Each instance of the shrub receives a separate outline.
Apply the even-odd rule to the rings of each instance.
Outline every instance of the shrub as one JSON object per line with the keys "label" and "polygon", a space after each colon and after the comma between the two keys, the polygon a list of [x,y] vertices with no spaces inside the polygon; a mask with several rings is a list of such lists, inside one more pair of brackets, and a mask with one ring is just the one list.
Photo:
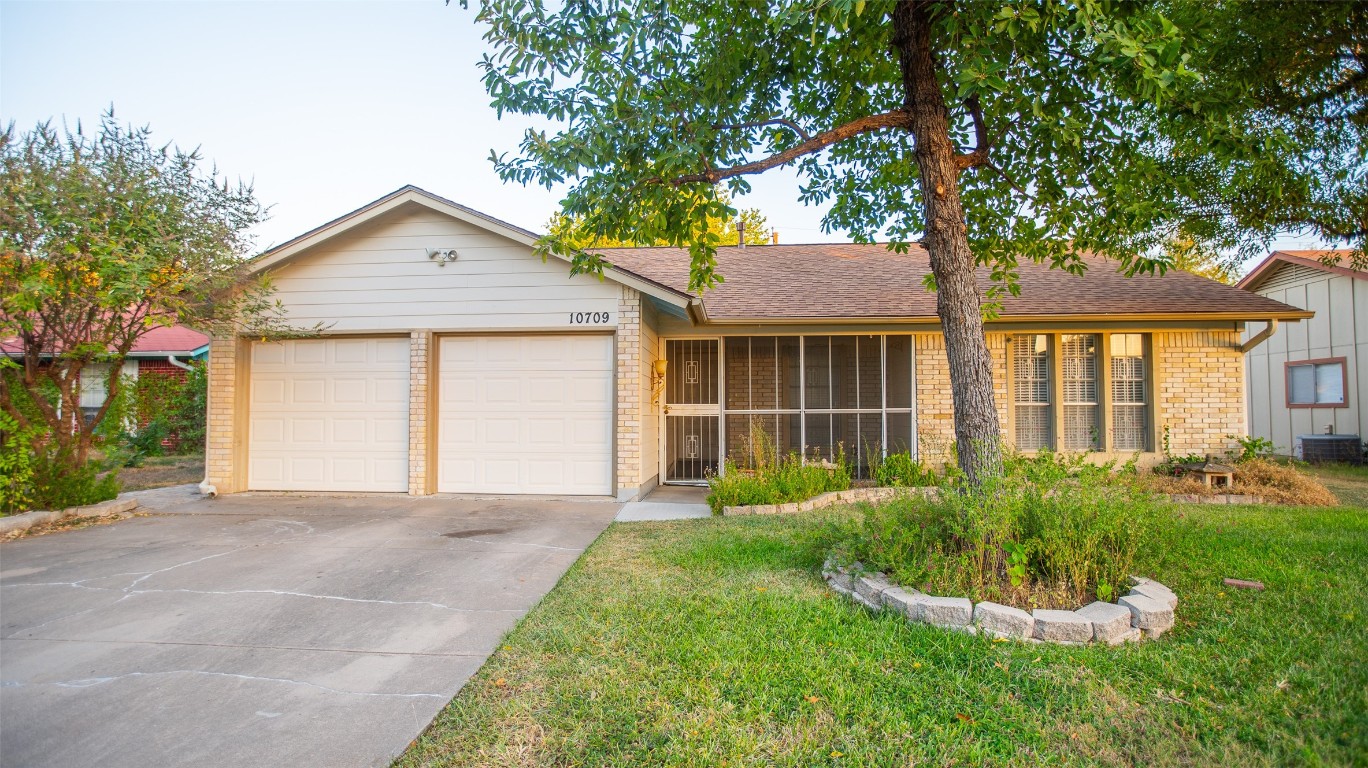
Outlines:
{"label": "shrub", "polygon": [[945,487],[937,498],[903,498],[868,509],[854,517],[821,525],[814,542],[846,562],[858,561],[873,569],[889,572],[895,580],[935,594],[965,596],[975,600],[993,600],[1025,607],[1075,608],[1096,598],[1115,598],[1143,548],[1152,541],[1164,513],[1158,502],[1137,483],[1133,467],[1128,465],[1118,472],[1113,464],[1094,466],[1081,457],[1044,454],[1034,458],[1008,457],[1004,475],[987,481],[980,487]]}
{"label": "shrub", "polygon": [[96,503],[114,498],[118,495],[120,488],[116,470],[107,471],[97,462],[89,461],[73,471],[70,458],[60,454],[60,449],[53,445],[38,446],[33,455],[33,474],[31,484],[30,508],[53,510]]}
{"label": "shrub", "polygon": [[31,447],[37,432],[33,428],[20,429],[17,421],[0,410],[0,516],[20,513],[29,510],[33,490],[34,458]]}
{"label": "shrub", "polygon": [[1229,457],[1237,462],[1241,462],[1256,459],[1267,459],[1272,457],[1276,449],[1275,444],[1270,440],[1262,437],[1250,436],[1241,437],[1229,434],[1228,439],[1234,440],[1241,448],[1237,451],[1228,452]]}
{"label": "shrub", "polygon": [[120,401],[112,405],[104,423],[108,432],[115,436],[134,466],[139,465],[144,457],[171,454],[194,454],[203,452],[206,431],[207,409],[207,371],[204,363],[195,361],[183,376],[156,372],[145,373],[136,379],[127,379],[120,393]]}
{"label": "shrub", "polygon": [[[878,486],[891,487],[911,487],[932,486],[937,484],[937,479],[933,471],[927,467],[918,459],[914,459],[909,451],[904,451],[890,454],[882,459],[875,458],[871,460],[871,473]],[[876,452],[871,452],[871,456],[877,456]]]}
{"label": "shrub", "polygon": [[707,501],[714,514],[719,514],[725,506],[787,503],[804,500],[823,493],[848,489],[851,484],[851,471],[843,452],[838,450],[836,461],[829,463],[808,463],[795,453],[775,461],[760,463],[752,470],[742,470],[729,459],[724,462],[722,474],[708,479],[710,490]]}

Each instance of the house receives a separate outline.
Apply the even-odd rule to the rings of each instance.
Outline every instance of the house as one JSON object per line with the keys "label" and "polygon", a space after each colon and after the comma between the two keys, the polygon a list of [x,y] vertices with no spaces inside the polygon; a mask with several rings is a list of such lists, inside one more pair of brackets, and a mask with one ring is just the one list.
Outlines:
{"label": "house", "polygon": [[[203,360],[209,352],[209,336],[181,325],[152,327],[134,343],[122,366],[122,375],[133,378],[150,373],[183,377],[190,360]],[[80,407],[87,419],[92,418],[106,400],[109,363],[88,363],[80,371]],[[23,349],[18,339],[0,339],[0,353],[10,357],[22,357]]]}
{"label": "house", "polygon": [[[245,338],[214,338],[211,353],[207,483],[220,493],[254,490],[298,490],[640,496],[661,482],[699,483],[728,455],[743,460],[762,432],[782,449],[825,457],[840,449],[860,467],[883,450],[943,451],[953,439],[949,374],[933,296],[923,288],[929,257],[917,247],[902,255],[877,245],[773,245],[719,250],[722,285],[699,296],[687,292],[687,253],[659,248],[605,250],[613,265],[600,276],[571,274],[568,262],[534,253],[536,235],[413,187],[406,187],[259,256],[253,269],[271,274],[280,302],[300,326],[326,325],[323,336],[274,342]],[[1021,297],[1009,297],[987,331],[1005,437],[1021,449],[1059,448],[1157,460],[1166,435],[1176,453],[1219,451],[1244,430],[1242,333],[1247,322],[1298,321],[1311,313],[1185,273],[1129,278],[1097,259],[1083,277],[1031,264],[1021,265]]]}
{"label": "house", "polygon": [[[1250,434],[1272,441],[1280,453],[1299,453],[1298,436],[1329,433],[1362,436],[1368,433],[1368,409],[1363,406],[1368,394],[1368,376],[1360,376],[1360,355],[1368,364],[1368,273],[1348,267],[1350,250],[1275,251],[1238,283],[1240,289],[1315,313],[1309,322],[1282,326],[1247,356],[1248,398]],[[1333,267],[1321,259],[1339,260]]]}

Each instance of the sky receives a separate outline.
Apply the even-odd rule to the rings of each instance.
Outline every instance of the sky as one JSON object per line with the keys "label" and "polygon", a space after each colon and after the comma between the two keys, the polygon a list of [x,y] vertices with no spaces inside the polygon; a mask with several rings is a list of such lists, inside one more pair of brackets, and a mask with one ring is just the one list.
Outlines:
{"label": "sky", "polygon": [[[435,0],[391,0],[384,2],[81,2],[0,0],[0,121],[25,131],[42,120],[93,123],[112,104],[120,121],[152,127],[154,140],[198,148],[223,176],[252,182],[259,200],[271,207],[271,218],[255,230],[259,249],[283,242],[410,183],[526,229],[541,232],[565,190],[503,184],[489,161],[490,151],[513,151],[532,119],[515,115],[499,119],[484,91],[478,64],[486,49],[473,10]],[[843,241],[846,232],[822,233],[822,209],[797,202],[798,181],[791,171],[779,169],[752,178],[753,191],[735,203],[761,209],[785,243]],[[1305,237],[1278,240],[1276,248],[1319,247]]]}

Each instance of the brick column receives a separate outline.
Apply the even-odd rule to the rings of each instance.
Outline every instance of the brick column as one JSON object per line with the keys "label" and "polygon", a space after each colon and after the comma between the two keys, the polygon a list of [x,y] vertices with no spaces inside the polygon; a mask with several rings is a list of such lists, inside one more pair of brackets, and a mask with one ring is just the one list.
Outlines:
{"label": "brick column", "polygon": [[641,464],[642,450],[641,344],[641,306],[639,292],[623,286],[618,306],[618,321],[615,339],[616,363],[615,367],[616,389],[616,483],[618,499],[626,500],[636,496],[643,481]]}
{"label": "brick column", "polygon": [[412,331],[410,338],[409,419],[408,483],[408,494],[414,496],[426,495],[429,491],[428,474],[428,460],[431,364],[433,357],[430,352],[434,340],[430,331]]}
{"label": "brick column", "polygon": [[[244,377],[245,362],[250,343],[231,337],[215,337],[211,339],[208,364],[208,391],[206,449],[206,475],[209,484],[215,486],[219,494],[226,494],[245,489],[247,468],[238,465],[246,435],[240,433],[239,424],[246,424],[245,413],[239,413],[239,403],[245,403],[247,392],[239,392],[239,379]],[[241,357],[243,365],[238,365]]]}

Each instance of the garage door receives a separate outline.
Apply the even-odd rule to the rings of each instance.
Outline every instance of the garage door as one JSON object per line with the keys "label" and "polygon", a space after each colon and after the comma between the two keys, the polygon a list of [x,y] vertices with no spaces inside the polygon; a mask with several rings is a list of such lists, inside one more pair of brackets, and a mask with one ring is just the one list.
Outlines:
{"label": "garage door", "polygon": [[613,412],[613,342],[610,336],[475,336],[443,338],[440,344],[438,486],[440,492],[605,495],[611,493]]}
{"label": "garage door", "polygon": [[341,338],[258,343],[252,345],[248,485],[251,490],[407,491],[409,375],[409,342],[407,338]]}

